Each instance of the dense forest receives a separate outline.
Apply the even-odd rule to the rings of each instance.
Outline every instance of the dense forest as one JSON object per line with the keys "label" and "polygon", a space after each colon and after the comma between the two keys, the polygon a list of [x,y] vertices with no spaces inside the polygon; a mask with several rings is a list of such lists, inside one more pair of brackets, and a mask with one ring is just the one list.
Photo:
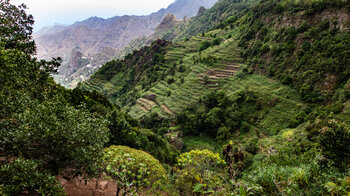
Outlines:
{"label": "dense forest", "polygon": [[59,57],[49,61],[39,60],[35,57],[36,47],[32,37],[33,16],[26,14],[26,5],[16,6],[6,0],[0,2],[0,129],[0,195],[69,195],[59,176],[68,181],[83,176],[85,184],[97,178],[94,194],[98,195],[99,180],[108,179],[116,184],[114,195],[350,195],[350,2],[335,0],[307,0],[301,1],[279,0],[221,0],[208,10],[201,9],[197,16],[179,22],[149,45],[134,51],[123,58],[108,62],[86,82],[81,83],[74,89],[67,89],[56,83],[52,77],[62,62]]}

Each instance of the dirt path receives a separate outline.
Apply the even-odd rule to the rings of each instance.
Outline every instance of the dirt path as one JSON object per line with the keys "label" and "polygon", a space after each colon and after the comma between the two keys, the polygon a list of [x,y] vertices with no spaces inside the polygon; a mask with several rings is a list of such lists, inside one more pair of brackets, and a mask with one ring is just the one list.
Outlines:
{"label": "dirt path", "polygon": [[61,176],[57,176],[56,178],[57,178],[64,190],[67,196],[116,196],[117,186],[115,182],[111,180],[107,180],[101,179],[96,184],[97,180],[94,178],[85,180],[82,176],[79,176],[69,180],[67,180]]}

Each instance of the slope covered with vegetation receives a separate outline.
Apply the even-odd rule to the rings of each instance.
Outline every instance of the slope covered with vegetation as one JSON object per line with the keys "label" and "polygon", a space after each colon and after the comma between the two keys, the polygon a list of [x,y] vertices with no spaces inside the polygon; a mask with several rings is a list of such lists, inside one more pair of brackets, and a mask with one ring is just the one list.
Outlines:
{"label": "slope covered with vegetation", "polygon": [[[78,85],[79,89],[67,90],[55,84],[49,75],[59,63],[59,59],[48,62],[38,62],[31,56],[35,48],[30,38],[31,19],[25,23],[29,34],[18,34],[23,36],[12,36],[19,32],[11,28],[11,24],[18,24],[9,17],[1,24],[10,24],[2,31],[4,38],[1,42],[2,81],[5,85],[1,89],[1,137],[5,138],[0,144],[0,193],[10,194],[33,193],[63,193],[53,176],[67,168],[95,175],[103,173],[118,184],[117,194],[213,195],[347,195],[350,191],[350,173],[349,82],[348,29],[350,14],[348,1],[298,1],[276,0],[248,1],[220,0],[212,9],[200,12],[200,17],[188,20],[187,29],[176,41],[156,40],[149,46],[136,50],[122,59],[108,62],[89,80]],[[18,173],[23,170],[30,174],[25,178],[19,178]],[[4,3],[2,9],[18,10]],[[172,31],[176,32],[180,26],[173,26]]]}
{"label": "slope covered with vegetation", "polygon": [[[238,194],[321,194],[328,191],[332,194],[345,194],[349,189],[348,181],[349,145],[348,83],[349,78],[348,35],[349,16],[348,1],[271,1],[220,1],[212,8],[187,21],[180,23],[164,35],[174,42],[162,46],[162,50],[151,55],[147,63],[140,61],[133,63],[130,59],[139,59],[140,52],[151,49],[158,43],[166,42],[159,40],[119,61],[120,68],[129,65],[125,71],[119,71],[107,81],[104,73],[118,64],[110,64],[93,76],[91,80],[79,86],[83,89],[99,89],[111,100],[127,107],[130,115],[141,120],[142,125],[160,134],[164,134],[173,145],[185,152],[195,149],[207,149],[221,153],[225,157],[230,181]],[[190,187],[181,189],[207,192],[219,189],[209,182],[202,180],[198,179],[186,179]],[[130,90],[120,87],[122,80],[133,86]],[[129,99],[119,99],[124,93]],[[178,175],[184,181],[185,176]],[[221,190],[225,192],[226,184]]]}
{"label": "slope covered with vegetation", "polygon": [[97,175],[101,167],[100,163],[104,148],[113,145],[126,145],[136,148],[145,149],[163,162],[173,162],[177,153],[168,143],[159,136],[145,129],[138,128],[138,122],[134,120],[119,107],[112,104],[104,97],[96,92],[88,92],[77,89],[71,90],[65,89],[54,82],[50,74],[56,71],[60,63],[60,58],[49,61],[38,61],[32,56],[35,52],[35,44],[31,38],[33,20],[32,16],[26,14],[24,5],[18,7],[10,4],[7,0],[0,3],[1,12],[0,45],[0,80],[2,84],[0,90],[0,195],[21,195],[25,194],[34,195],[61,195],[65,193],[55,178],[57,174],[69,170],[74,175],[85,174]]}

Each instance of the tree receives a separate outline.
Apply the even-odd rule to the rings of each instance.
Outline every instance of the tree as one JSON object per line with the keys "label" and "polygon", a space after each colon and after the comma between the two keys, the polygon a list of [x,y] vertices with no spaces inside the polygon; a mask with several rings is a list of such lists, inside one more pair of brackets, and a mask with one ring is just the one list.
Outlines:
{"label": "tree", "polygon": [[27,15],[24,9],[27,9],[26,5],[23,4],[19,6],[11,5],[9,0],[2,0],[0,3],[0,37],[0,41],[4,43],[4,47],[7,49],[17,49],[27,54],[34,54],[36,49],[35,44],[31,37],[33,29],[34,20],[32,15]]}
{"label": "tree", "polygon": [[98,159],[104,146],[108,139],[107,121],[102,119],[91,116],[87,111],[81,110],[77,110],[71,107],[67,107],[58,97],[56,99],[44,102],[40,104],[33,102],[33,108],[29,107],[22,113],[17,114],[13,116],[15,122],[1,122],[0,135],[3,139],[0,145],[0,150],[10,156],[22,156],[28,159],[42,160],[47,169],[57,173],[60,169],[71,168],[75,168],[77,171],[81,170],[85,171],[93,166]]}

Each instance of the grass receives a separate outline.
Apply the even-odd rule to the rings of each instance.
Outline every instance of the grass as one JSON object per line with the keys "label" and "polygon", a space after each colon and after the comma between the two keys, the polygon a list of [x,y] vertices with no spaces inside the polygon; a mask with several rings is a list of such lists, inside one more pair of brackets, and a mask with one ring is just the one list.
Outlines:
{"label": "grass", "polygon": [[192,150],[197,149],[201,150],[206,149],[210,150],[216,153],[222,153],[223,146],[219,144],[216,140],[208,136],[186,136],[183,138],[184,146],[183,152],[187,152]]}

